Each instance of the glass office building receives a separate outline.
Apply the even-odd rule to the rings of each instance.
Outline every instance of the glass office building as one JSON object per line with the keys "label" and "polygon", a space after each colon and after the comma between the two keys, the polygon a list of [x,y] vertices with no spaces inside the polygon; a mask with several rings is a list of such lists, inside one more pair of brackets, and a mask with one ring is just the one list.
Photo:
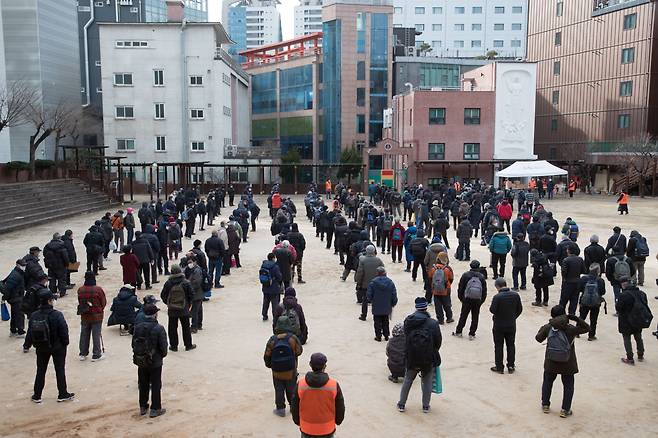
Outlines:
{"label": "glass office building", "polygon": [[381,13],[373,13],[371,16],[371,35],[370,58],[370,67],[369,71],[370,77],[370,105],[368,147],[374,147],[377,141],[382,140],[383,116],[383,111],[387,107],[389,94],[388,71],[388,53],[389,49],[388,30],[388,15]]}
{"label": "glass office building", "polygon": [[[197,22],[208,22],[208,0],[184,0],[185,6],[184,11],[186,20]],[[167,22],[167,11],[166,0],[144,0],[145,16],[146,22]]]}
{"label": "glass office building", "polygon": [[341,145],[341,20],[331,20],[323,23],[323,60],[322,69],[323,91],[323,125],[324,138],[320,145],[320,159],[325,162],[333,163],[338,161]]}

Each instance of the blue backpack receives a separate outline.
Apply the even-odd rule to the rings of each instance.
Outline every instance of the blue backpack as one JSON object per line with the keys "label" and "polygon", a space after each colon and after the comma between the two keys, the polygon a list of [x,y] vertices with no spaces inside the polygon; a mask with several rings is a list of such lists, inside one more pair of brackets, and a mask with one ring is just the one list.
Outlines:
{"label": "blue backpack", "polygon": [[375,216],[372,210],[369,210],[367,213],[367,222],[370,223],[374,223],[375,221]]}
{"label": "blue backpack", "polygon": [[397,241],[401,240],[402,236],[402,233],[400,228],[395,228],[393,231],[392,239],[396,241]]}
{"label": "blue backpack", "polygon": [[269,268],[261,268],[259,271],[259,279],[260,283],[264,286],[268,286],[268,287],[272,285],[273,281],[272,275]]}

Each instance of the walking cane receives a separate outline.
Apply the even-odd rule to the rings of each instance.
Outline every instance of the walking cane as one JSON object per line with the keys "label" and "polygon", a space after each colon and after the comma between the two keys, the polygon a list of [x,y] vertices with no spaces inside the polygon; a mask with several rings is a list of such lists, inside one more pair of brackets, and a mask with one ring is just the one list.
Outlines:
{"label": "walking cane", "polygon": [[102,332],[100,335],[101,343],[102,351],[103,355],[105,353],[104,344],[103,338],[102,336]]}

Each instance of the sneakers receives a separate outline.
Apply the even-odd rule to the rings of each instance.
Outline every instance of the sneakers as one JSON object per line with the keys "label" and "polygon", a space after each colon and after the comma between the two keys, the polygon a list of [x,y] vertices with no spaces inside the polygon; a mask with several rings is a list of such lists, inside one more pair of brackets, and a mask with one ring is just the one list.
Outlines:
{"label": "sneakers", "polygon": [[406,411],[405,405],[398,403],[397,406],[398,411],[402,413]]}
{"label": "sneakers", "polygon": [[531,304],[532,306],[541,307],[542,305],[542,303],[540,302],[534,301],[536,302],[532,302]]}
{"label": "sneakers", "polygon": [[563,409],[562,411],[561,409],[560,416],[562,418],[566,418],[572,415],[573,414],[572,410],[568,410],[568,411]]}
{"label": "sneakers", "polygon": [[494,366],[490,368],[491,371],[500,374],[504,374],[504,369],[500,368],[500,369]]}
{"label": "sneakers", "polygon": [[68,393],[58,396],[57,401],[58,402],[63,402],[73,400],[75,395],[74,393]]}
{"label": "sneakers", "polygon": [[163,415],[166,413],[166,409],[152,409],[151,408],[149,417],[152,418],[158,417]]}
{"label": "sneakers", "polygon": [[422,410],[424,411],[422,412],[426,414],[430,412],[430,406],[423,406]]}
{"label": "sneakers", "polygon": [[149,406],[147,405],[145,406],[140,406],[140,416],[145,416],[148,411]]}
{"label": "sneakers", "polygon": [[476,336],[474,335],[470,335],[470,333],[468,337],[469,341],[473,341],[474,340]]}
{"label": "sneakers", "polygon": [[399,379],[396,377],[391,376],[393,375],[389,375],[388,378],[388,380],[394,383],[399,383]]}
{"label": "sneakers", "polygon": [[550,412],[550,406],[546,405],[543,405],[542,408],[542,412],[545,414],[549,414]]}
{"label": "sneakers", "polygon": [[635,365],[635,361],[632,359],[630,359],[622,357],[621,360],[622,363],[629,365]]}
{"label": "sneakers", "polygon": [[453,336],[461,338],[463,336],[462,333],[453,332],[452,335]]}
{"label": "sneakers", "polygon": [[105,355],[103,354],[99,355],[101,356],[96,357],[92,357],[91,362],[95,362],[100,361],[105,359]]}
{"label": "sneakers", "polygon": [[80,361],[85,361],[87,358],[87,356],[85,355],[80,355],[79,358]]}
{"label": "sneakers", "polygon": [[273,412],[273,414],[278,416],[281,417],[285,417],[285,409],[274,409]]}
{"label": "sneakers", "polygon": [[515,371],[515,367],[511,366],[512,367],[508,366],[508,372],[509,374],[513,374]]}
{"label": "sneakers", "polygon": [[32,397],[31,395],[31,401],[37,404],[41,404],[42,403],[42,399],[41,398],[36,396],[37,395],[33,395]]}

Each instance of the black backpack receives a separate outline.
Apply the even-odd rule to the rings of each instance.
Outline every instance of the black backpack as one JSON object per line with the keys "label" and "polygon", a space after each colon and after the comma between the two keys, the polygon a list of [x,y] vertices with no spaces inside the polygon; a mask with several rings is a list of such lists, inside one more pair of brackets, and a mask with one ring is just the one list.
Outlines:
{"label": "black backpack", "polygon": [[638,257],[645,257],[649,256],[649,248],[645,238],[639,235],[636,239],[635,256]]}
{"label": "black backpack", "polygon": [[426,249],[423,241],[419,239],[420,240],[415,240],[410,243],[410,248],[411,252],[414,257],[419,257],[421,258],[425,256]]}
{"label": "black backpack", "polygon": [[634,299],[633,306],[628,315],[628,322],[632,329],[639,330],[649,328],[653,317],[651,312],[645,299],[638,294],[633,292],[627,291]]}
{"label": "black backpack", "polygon": [[135,336],[132,341],[133,355],[133,363],[139,367],[147,368],[151,367],[153,363],[154,349],[151,343],[151,335],[152,329],[142,333],[141,336]]}
{"label": "black backpack", "polygon": [[294,370],[296,366],[294,353],[289,343],[289,340],[293,334],[288,333],[284,338],[277,338],[277,339],[272,350],[271,367],[272,370],[278,372],[282,372]]}
{"label": "black backpack", "polygon": [[424,369],[430,367],[432,363],[433,347],[432,336],[426,323],[420,326],[413,328],[410,332],[407,339],[407,359],[409,367]]}
{"label": "black backpack", "polygon": [[37,348],[44,348],[48,349],[52,348],[52,345],[50,332],[49,317],[50,313],[35,312],[30,320],[29,327],[31,332],[32,344]]}

